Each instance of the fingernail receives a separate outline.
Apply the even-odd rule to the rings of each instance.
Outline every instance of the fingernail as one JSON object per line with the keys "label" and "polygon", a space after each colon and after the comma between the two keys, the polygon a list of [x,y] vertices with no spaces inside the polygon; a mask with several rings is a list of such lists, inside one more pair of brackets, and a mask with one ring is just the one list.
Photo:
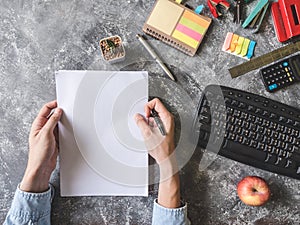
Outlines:
{"label": "fingernail", "polygon": [[139,119],[140,115],[138,113],[134,115],[135,122],[136,121]]}
{"label": "fingernail", "polygon": [[62,109],[58,108],[56,108],[54,112],[55,114],[60,115],[62,114]]}

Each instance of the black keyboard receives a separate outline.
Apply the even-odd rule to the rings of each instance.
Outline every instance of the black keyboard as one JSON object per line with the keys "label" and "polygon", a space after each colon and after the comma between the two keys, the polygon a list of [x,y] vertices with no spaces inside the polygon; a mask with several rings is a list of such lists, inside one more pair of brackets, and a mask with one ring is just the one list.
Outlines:
{"label": "black keyboard", "polygon": [[205,88],[198,106],[198,116],[195,123],[198,128],[199,134],[198,146],[233,160],[258,168],[283,175],[300,180],[300,110],[282,103],[251,93],[240,90],[218,85],[210,85]]}

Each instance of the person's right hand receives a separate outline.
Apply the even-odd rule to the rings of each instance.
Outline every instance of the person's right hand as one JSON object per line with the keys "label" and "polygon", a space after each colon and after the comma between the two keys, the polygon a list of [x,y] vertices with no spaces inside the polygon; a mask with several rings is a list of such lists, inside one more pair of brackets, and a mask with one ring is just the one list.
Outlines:
{"label": "person's right hand", "polygon": [[[154,99],[150,101],[146,104],[144,109],[146,118],[148,121],[148,123],[142,115],[138,114],[135,115],[135,119],[136,123],[140,129],[144,139],[145,143],[150,155],[155,159],[158,164],[160,164],[164,161],[169,158],[174,151],[175,147],[174,142],[174,120],[173,116],[165,107],[158,98],[154,98]],[[165,136],[162,135],[155,122],[153,117],[151,117],[151,109],[155,109],[159,116],[163,124],[166,134]]]}
{"label": "person's right hand", "polygon": [[[159,99],[155,98],[147,103],[145,107],[145,114],[148,124],[144,117],[139,114],[136,115],[135,118],[137,124],[140,129],[145,141],[146,146],[150,155],[154,158],[159,165],[160,171],[160,181],[158,193],[158,203],[164,207],[171,208],[176,208],[180,206],[180,184],[179,179],[177,162],[175,154],[174,133],[174,120],[173,116],[164,106]],[[164,126],[166,133],[165,137],[161,134],[153,118],[150,117],[152,108],[156,110]]]}
{"label": "person's right hand", "polygon": [[[57,124],[62,114],[62,110],[57,108],[57,103],[55,100],[44,105],[37,116],[32,125],[31,130],[29,137],[29,153],[27,167],[23,178],[20,185],[20,190],[28,192],[44,192],[49,188],[48,183],[52,172],[55,168],[58,154],[57,137]],[[48,116],[53,109],[56,109],[53,115],[49,117]]]}

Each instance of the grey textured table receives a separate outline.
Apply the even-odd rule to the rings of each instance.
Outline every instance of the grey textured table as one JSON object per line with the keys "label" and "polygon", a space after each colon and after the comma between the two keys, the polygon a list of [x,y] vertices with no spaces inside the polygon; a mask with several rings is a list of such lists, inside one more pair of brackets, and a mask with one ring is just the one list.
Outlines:
{"label": "grey textured table", "polygon": [[[163,79],[159,85],[157,77],[164,77],[161,70],[150,58],[135,38],[136,33],[141,33],[142,26],[152,7],[154,2],[145,0],[111,1],[65,0],[61,1],[49,0],[1,0],[0,5],[0,89],[0,135],[0,153],[1,157],[0,178],[1,191],[0,200],[0,221],[3,221],[11,203],[15,189],[20,181],[26,165],[28,149],[27,140],[31,124],[41,106],[46,102],[56,98],[54,72],[61,69],[84,70],[148,70],[150,75],[150,95],[164,94],[169,97],[166,103],[175,114],[179,107],[177,102],[181,95],[188,94],[194,103],[198,101],[202,91],[206,85],[213,83],[227,85],[263,95],[294,106],[300,106],[300,86],[296,85],[274,94],[266,92],[257,70],[238,78],[232,80],[227,69],[232,66],[244,62],[244,60],[220,51],[221,47],[227,32],[233,32],[257,41],[256,56],[266,53],[283,45],[276,40],[270,13],[264,22],[260,33],[253,34],[232,22],[233,16],[229,11],[220,21],[215,18],[195,57],[190,57],[162,43],[149,39],[153,45],[172,70],[178,80],[175,88],[168,88]],[[203,171],[199,171],[199,163],[202,156],[200,149],[196,150],[181,172],[182,196],[188,203],[188,213],[193,224],[213,225],[226,224],[293,225],[300,224],[300,182],[296,180],[257,169],[218,156],[215,161]],[[57,190],[52,212],[52,224],[151,224],[152,202],[157,194],[157,185],[150,186],[149,197],[84,197],[62,198],[59,194],[59,165],[51,179]],[[249,207],[240,202],[236,193],[236,183],[246,175],[257,175],[266,179],[271,188],[272,196],[269,202],[263,207]],[[116,34],[122,37],[126,45],[126,60],[122,63],[114,65],[106,65],[101,58],[98,42],[101,38]],[[189,0],[188,4],[195,7],[201,3],[207,5],[205,0]],[[202,14],[212,17],[207,7]],[[257,0],[246,7],[248,13]],[[176,131],[179,137],[180,125]]]}

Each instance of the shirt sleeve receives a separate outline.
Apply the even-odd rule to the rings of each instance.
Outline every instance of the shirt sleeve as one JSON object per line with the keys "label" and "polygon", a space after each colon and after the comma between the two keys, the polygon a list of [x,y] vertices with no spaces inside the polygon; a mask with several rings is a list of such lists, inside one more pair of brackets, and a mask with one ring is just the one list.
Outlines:
{"label": "shirt sleeve", "polygon": [[4,225],[14,225],[37,224],[50,225],[51,204],[54,193],[54,187],[49,183],[49,188],[46,192],[40,193],[35,193],[25,192],[19,189],[19,185],[16,191],[14,197],[11,207],[7,215],[5,220]]}
{"label": "shirt sleeve", "polygon": [[178,208],[166,208],[162,206],[157,203],[157,199],[155,199],[154,202],[153,210],[152,225],[190,225],[190,222],[187,216],[187,206],[185,202],[182,207]]}

